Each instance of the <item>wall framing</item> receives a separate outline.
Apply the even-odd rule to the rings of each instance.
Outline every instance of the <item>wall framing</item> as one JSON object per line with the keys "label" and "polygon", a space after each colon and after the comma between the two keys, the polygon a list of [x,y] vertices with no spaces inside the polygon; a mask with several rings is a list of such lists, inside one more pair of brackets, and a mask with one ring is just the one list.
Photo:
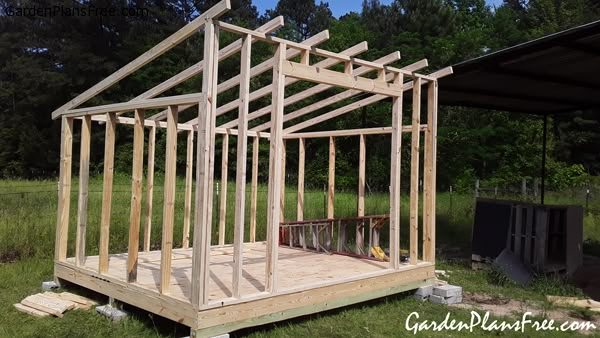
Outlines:
{"label": "wall framing", "polygon": [[[107,78],[53,112],[52,117],[62,120],[60,175],[55,257],[55,277],[108,295],[185,324],[198,336],[213,335],[241,328],[312,313],[408,290],[432,282],[435,259],[435,193],[438,78],[451,74],[451,67],[428,75],[417,73],[428,64],[424,59],[400,69],[389,65],[401,58],[397,52],[374,61],[363,60],[355,56],[368,48],[364,42],[339,53],[332,52],[315,47],[329,36],[327,30],[301,43],[276,38],[269,34],[284,24],[280,17],[253,31],[218,21],[218,17],[231,8],[229,0],[223,0],[198,18]],[[378,271],[357,271],[328,283],[320,282],[291,285],[285,279],[282,271],[287,271],[279,256],[295,249],[308,250],[311,240],[315,250],[310,254],[319,255],[317,224],[325,224],[325,250],[332,250],[333,233],[338,230],[338,238],[347,238],[341,232],[343,219],[336,219],[334,210],[336,137],[357,137],[359,141],[359,175],[357,216],[364,217],[355,234],[357,260],[365,258],[365,184],[368,135],[392,134],[390,180],[390,262]],[[82,104],[170,49],[199,29],[204,29],[204,60],[128,102],[93,107],[77,108]],[[116,125],[131,125],[134,133],[129,249],[127,253],[109,253],[109,246]],[[99,256],[86,256],[85,246],[87,215],[87,183],[89,175],[89,141],[93,121],[105,123],[104,177],[99,251]],[[329,138],[327,220],[304,220],[304,174],[306,141],[315,138]],[[392,126],[354,130],[304,131],[323,122],[388,98],[392,99]],[[281,249],[280,236],[284,210],[282,195],[285,187],[285,146],[297,141],[299,146],[297,221],[308,222],[310,226],[289,227],[289,248]],[[410,264],[402,264],[400,257],[400,158],[403,133],[411,133],[410,225]],[[161,250],[152,251],[150,246],[153,202],[155,152],[157,128],[166,128],[165,184],[162,225],[153,231],[161,231]],[[228,216],[223,207],[227,202],[227,156],[221,160],[222,180],[221,210],[213,211],[216,134],[223,136],[223,154],[229,154],[229,138],[237,137],[234,214]],[[72,160],[73,124],[77,120],[83,124],[75,258],[67,257]],[[186,136],[185,204],[182,248],[173,248],[174,213],[177,137],[182,130]],[[256,242],[259,142],[269,143],[269,169],[266,243]],[[216,300],[212,293],[215,251],[232,250],[230,295]],[[248,250],[264,244],[261,290],[249,294],[246,289]],[[173,259],[177,255],[185,255],[191,269],[189,290],[184,298],[178,298],[173,282],[181,266]],[[202,92],[166,97],[155,97],[198,73],[203,73]],[[241,53],[240,75],[218,85],[219,62],[236,53]],[[276,51],[271,59],[252,68],[250,58],[253,41],[261,41],[274,45]],[[333,87],[347,88],[341,93],[286,114],[285,107]],[[161,278],[151,286],[144,284],[144,268],[138,263],[156,255]],[[301,122],[294,119],[363,93],[366,98]],[[252,78],[271,69],[273,73],[272,84],[252,93],[249,85]],[[239,99],[222,105],[217,101],[217,93],[239,85]],[[315,82],[315,86],[286,98],[285,86],[298,81]],[[218,33],[223,30],[240,35],[240,39],[220,50]],[[424,172],[423,229],[419,228],[419,171]],[[249,102],[271,94],[272,105],[251,112]],[[225,243],[225,217],[234,217],[234,243]],[[198,117],[188,121],[178,121],[179,112],[193,106],[199,107]],[[402,125],[403,106],[407,101],[413,106],[411,126]],[[143,190],[144,143],[146,127],[148,131],[146,194]],[[238,109],[237,117],[218,126],[215,117]],[[421,121],[422,88],[426,91],[427,112],[426,122]],[[250,218],[245,217],[246,193],[248,177],[250,181]],[[211,245],[212,225],[218,221],[218,245]],[[269,115],[269,121],[249,129],[249,121]],[[117,257],[123,256],[128,264],[115,275]],[[424,146],[424,168],[419,168],[419,151]],[[251,167],[246,169],[248,148],[252,148]],[[311,55],[323,57],[322,61],[311,65]],[[245,242],[244,226],[249,223],[249,241]],[[150,109],[161,109],[157,115],[145,116]],[[330,69],[337,64],[344,64],[343,71]],[[423,244],[417,243],[419,231],[423,233]],[[405,94],[412,90],[412,101]],[[133,112],[134,118],[121,116]],[[139,238],[143,222],[143,240]],[[298,55],[300,62],[291,61]],[[302,301],[290,301],[300,296]]]}

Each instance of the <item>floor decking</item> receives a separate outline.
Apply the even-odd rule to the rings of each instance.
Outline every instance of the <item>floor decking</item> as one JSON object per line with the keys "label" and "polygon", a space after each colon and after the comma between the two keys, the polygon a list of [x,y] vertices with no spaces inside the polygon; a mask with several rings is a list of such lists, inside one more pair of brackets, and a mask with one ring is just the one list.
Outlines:
{"label": "floor decking", "polygon": [[110,254],[109,271],[105,274],[98,274],[98,256],[88,256],[83,266],[76,267],[74,258],[55,262],[55,277],[76,284],[183,324],[189,326],[197,337],[213,336],[247,327],[264,324],[327,310],[399,293],[433,283],[435,275],[433,263],[419,261],[417,265],[403,264],[397,269],[391,269],[388,262],[340,255],[313,252],[283,246],[279,247],[278,271],[279,287],[276,293],[271,294],[264,292],[265,274],[265,243],[244,243],[243,265],[243,277],[241,287],[241,299],[231,298],[233,251],[231,246],[212,247],[210,264],[209,303],[198,309],[193,307],[190,301],[191,282],[192,249],[173,249],[171,283],[168,294],[160,294],[160,251],[144,252],[139,253],[137,282],[131,283],[126,282],[126,268],[127,254]]}
{"label": "floor decking", "polygon": [[[282,246],[279,250],[279,259],[278,263],[280,287],[284,289],[330,281],[342,280],[355,276],[387,269],[389,263],[338,255],[332,255],[300,250]],[[209,301],[213,302],[231,297],[233,250],[231,246],[211,248],[211,267]],[[243,265],[243,277],[241,287],[241,296],[246,296],[259,293],[264,291],[265,274],[265,242],[249,243],[244,244]],[[170,296],[189,301],[191,285],[192,248],[188,249],[177,249],[173,250]],[[158,292],[160,281],[160,250],[149,252],[140,252],[139,256],[137,284],[149,290],[154,290]],[[115,254],[109,256],[109,265],[108,276],[126,281],[126,270],[127,254]],[[88,256],[83,267],[90,270],[97,270],[98,264],[98,256]],[[70,258],[68,262],[74,264],[74,259]]]}

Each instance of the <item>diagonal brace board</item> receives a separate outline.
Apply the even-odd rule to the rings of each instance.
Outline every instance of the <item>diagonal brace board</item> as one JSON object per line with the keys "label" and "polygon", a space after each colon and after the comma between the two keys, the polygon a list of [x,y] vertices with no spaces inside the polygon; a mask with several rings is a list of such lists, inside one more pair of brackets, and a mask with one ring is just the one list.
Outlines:
{"label": "diagonal brace board", "polygon": [[212,7],[197,18],[152,48],[111,75],[60,107],[52,113],[52,119],[56,119],[66,111],[78,106],[100,93],[166,52],[196,32],[204,26],[207,19],[217,18],[226,12],[231,8],[230,0],[223,0]]}

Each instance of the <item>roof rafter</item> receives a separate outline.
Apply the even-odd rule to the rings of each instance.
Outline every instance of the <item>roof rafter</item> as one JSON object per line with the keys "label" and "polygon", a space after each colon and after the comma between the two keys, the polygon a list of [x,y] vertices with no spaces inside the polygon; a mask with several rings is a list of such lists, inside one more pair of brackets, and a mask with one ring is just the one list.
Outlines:
{"label": "roof rafter", "polygon": [[[272,83],[251,93],[250,96],[250,102],[265,96],[271,94],[273,87]],[[362,42],[341,52],[348,55],[356,55],[368,49],[368,46],[366,42]],[[230,102],[222,106],[217,109],[217,115],[222,115],[238,107],[239,105],[239,99]],[[315,64],[321,67],[332,67],[340,63],[338,60],[326,59]],[[290,78],[286,78],[285,86],[287,86],[299,81],[298,79]],[[237,119],[234,119],[235,123],[230,122],[222,126],[226,128],[235,126],[237,123]],[[197,117],[185,123],[192,124],[197,124]],[[255,118],[254,113],[248,114],[248,122]],[[285,102],[288,102],[289,98],[285,98]],[[291,52],[295,50],[287,50]],[[267,113],[270,112],[270,105],[269,110]]]}
{"label": "roof rafter", "polygon": [[[273,65],[273,58],[266,60],[258,65],[251,68],[250,73],[251,78],[259,75],[271,69]],[[240,83],[241,76],[237,75],[218,85],[217,89],[217,93],[221,93],[236,86]],[[325,30],[305,40],[305,43],[312,45],[317,45],[329,39],[329,34],[328,30]],[[155,120],[161,120],[165,118],[168,111],[164,110],[153,116]],[[286,55],[290,58],[297,56],[299,52],[289,48]],[[218,116],[223,114],[221,106],[216,111],[217,116]],[[193,106],[193,105],[180,107],[180,112]]]}
{"label": "roof rafter", "polygon": [[[350,89],[297,110],[288,114],[284,115],[284,122],[300,117],[330,105],[363,93],[361,90]],[[406,70],[415,71],[428,66],[428,61],[424,59],[402,68]],[[255,131],[263,131],[270,128],[270,121],[251,129]],[[353,75],[361,75],[371,70],[365,67],[355,69]],[[395,54],[395,52],[385,57],[379,59],[375,62],[387,63],[391,60],[390,56]],[[322,86],[323,90],[333,87],[332,85],[326,85],[320,84],[316,86]],[[297,96],[302,97],[298,94],[291,97]],[[307,95],[302,98],[308,97]],[[390,73],[386,75],[392,75]]]}
{"label": "roof rafter", "polygon": [[[284,134],[290,134],[328,120],[345,114],[367,105],[380,101],[389,97],[385,95],[377,94],[347,105],[334,110],[325,114],[323,114],[308,120],[297,124],[284,129]],[[452,67],[447,67],[431,74],[428,76],[436,79],[452,74]],[[415,81],[410,81],[410,82],[403,84],[403,91],[407,91],[412,90]],[[423,85],[429,82],[427,79],[420,82]]]}

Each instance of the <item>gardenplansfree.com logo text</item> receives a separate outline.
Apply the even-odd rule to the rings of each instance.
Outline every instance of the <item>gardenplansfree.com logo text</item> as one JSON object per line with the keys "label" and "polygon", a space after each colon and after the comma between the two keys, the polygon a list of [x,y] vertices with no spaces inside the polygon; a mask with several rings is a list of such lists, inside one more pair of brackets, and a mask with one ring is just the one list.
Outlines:
{"label": "gardenplansfree.com logo text", "polygon": [[5,15],[12,17],[66,17],[89,16],[103,16],[107,17],[116,16],[148,16],[149,12],[148,8],[136,7],[123,7],[119,8],[115,7],[97,7],[92,5],[88,6],[71,7],[59,5],[56,6],[42,7],[35,6],[27,7],[8,6],[4,8]]}

